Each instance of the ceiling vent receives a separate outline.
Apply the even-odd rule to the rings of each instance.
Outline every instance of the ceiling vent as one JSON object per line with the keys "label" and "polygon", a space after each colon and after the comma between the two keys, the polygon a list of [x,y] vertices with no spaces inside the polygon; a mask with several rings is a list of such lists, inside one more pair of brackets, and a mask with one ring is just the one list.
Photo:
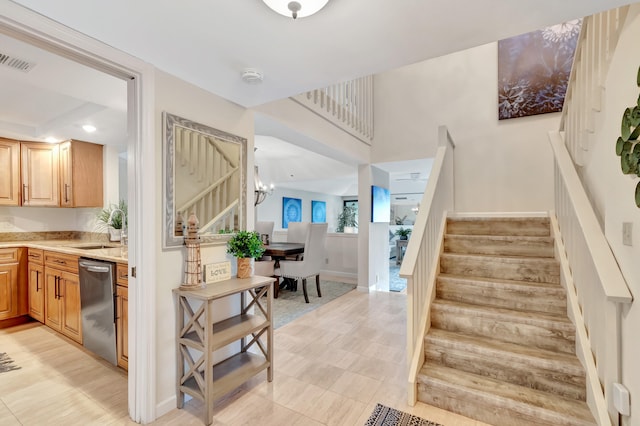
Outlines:
{"label": "ceiling vent", "polygon": [[1,65],[17,70],[21,71],[26,73],[30,71],[34,68],[36,64],[23,59],[0,52],[0,65]]}

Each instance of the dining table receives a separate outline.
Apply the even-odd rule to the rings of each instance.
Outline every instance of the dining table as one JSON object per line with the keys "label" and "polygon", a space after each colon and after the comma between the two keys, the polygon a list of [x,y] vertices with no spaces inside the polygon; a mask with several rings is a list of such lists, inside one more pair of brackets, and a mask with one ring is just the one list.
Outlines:
{"label": "dining table", "polygon": [[[268,245],[264,245],[265,251],[262,255],[267,256],[271,256],[275,262],[274,266],[277,270],[280,260],[284,259],[288,256],[303,254],[305,245],[304,243],[282,242],[272,242]],[[284,286],[285,288],[295,290],[297,287],[295,280],[285,278],[282,283],[277,283],[278,286]]]}

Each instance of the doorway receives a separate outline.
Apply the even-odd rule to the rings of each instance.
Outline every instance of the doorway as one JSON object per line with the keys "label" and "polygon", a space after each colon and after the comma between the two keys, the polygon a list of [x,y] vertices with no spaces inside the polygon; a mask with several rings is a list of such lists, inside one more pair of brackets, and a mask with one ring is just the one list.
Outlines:
{"label": "doorway", "polygon": [[[148,284],[155,280],[155,259],[150,249],[143,253],[139,244],[147,237],[154,241],[155,229],[154,211],[155,201],[154,191],[142,191],[142,187],[155,188],[155,165],[153,161],[142,162],[143,157],[154,158],[153,133],[153,70],[149,65],[13,3],[7,3],[3,8],[3,14],[0,18],[0,33],[20,41],[76,62],[125,81],[127,88],[127,189],[129,204],[129,284],[131,288],[129,306],[129,363],[128,398],[129,414],[134,421],[147,422],[155,419],[155,359],[152,355],[155,344],[153,321],[143,322],[140,318],[155,318],[155,304],[147,302],[155,300],[154,286]],[[141,222],[140,217],[148,217]]]}

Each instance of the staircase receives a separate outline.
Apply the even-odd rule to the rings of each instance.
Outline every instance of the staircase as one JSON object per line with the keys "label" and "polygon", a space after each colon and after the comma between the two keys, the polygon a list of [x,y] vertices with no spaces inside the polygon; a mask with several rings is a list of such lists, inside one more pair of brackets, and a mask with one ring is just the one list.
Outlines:
{"label": "staircase", "polygon": [[425,362],[418,376],[418,400],[457,413],[494,425],[596,425],[585,402],[586,396],[585,372],[575,353],[575,328],[567,316],[565,290],[560,286],[560,265],[554,258],[554,247],[549,218],[449,218],[436,286],[436,297],[431,306],[431,327],[425,338]]}

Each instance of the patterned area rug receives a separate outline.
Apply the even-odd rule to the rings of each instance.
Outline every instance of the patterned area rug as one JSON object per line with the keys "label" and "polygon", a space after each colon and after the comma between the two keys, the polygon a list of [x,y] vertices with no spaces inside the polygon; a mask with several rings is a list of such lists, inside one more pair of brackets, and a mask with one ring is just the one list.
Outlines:
{"label": "patterned area rug", "polygon": [[373,412],[365,424],[365,426],[443,426],[441,425],[430,421],[410,414],[408,413],[391,408],[378,403]]}
{"label": "patterned area rug", "polygon": [[15,370],[22,368],[15,365],[14,366],[14,361],[5,353],[0,353],[0,373]]}
{"label": "patterned area rug", "polygon": [[317,296],[315,281],[314,279],[308,281],[307,286],[309,297],[309,304],[305,303],[301,281],[296,292],[284,289],[280,290],[278,299],[274,299],[273,308],[274,328],[276,329],[309,312],[355,289],[357,285],[338,282],[321,280],[320,286],[322,294],[320,298]]}
{"label": "patterned area rug", "polygon": [[395,259],[390,260],[389,275],[389,290],[393,292],[399,292],[403,291],[406,287],[406,279],[400,277],[399,274],[400,265],[395,265]]}

